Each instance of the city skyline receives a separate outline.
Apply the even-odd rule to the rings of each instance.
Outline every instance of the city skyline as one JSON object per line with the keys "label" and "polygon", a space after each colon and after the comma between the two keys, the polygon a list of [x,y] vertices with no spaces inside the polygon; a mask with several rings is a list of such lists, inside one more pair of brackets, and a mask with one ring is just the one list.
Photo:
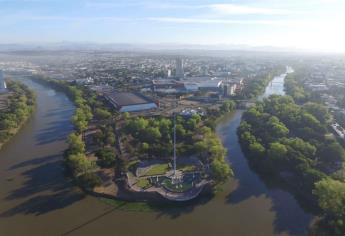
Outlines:
{"label": "city skyline", "polygon": [[222,0],[216,1],[203,0],[199,1],[192,0],[184,1],[167,1],[163,3],[157,0],[145,1],[112,1],[108,0],[96,1],[77,0],[72,2],[68,1],[44,0],[0,0],[0,12],[1,16],[0,29],[2,31],[1,44],[12,43],[47,43],[68,41],[69,42],[116,43],[141,44],[176,44],[226,46],[233,45],[245,45],[253,47],[273,47],[328,52],[345,52],[345,34],[340,28],[345,19],[342,13],[345,9],[345,3],[338,0],[278,1],[272,0],[254,1],[248,0],[226,1]]}

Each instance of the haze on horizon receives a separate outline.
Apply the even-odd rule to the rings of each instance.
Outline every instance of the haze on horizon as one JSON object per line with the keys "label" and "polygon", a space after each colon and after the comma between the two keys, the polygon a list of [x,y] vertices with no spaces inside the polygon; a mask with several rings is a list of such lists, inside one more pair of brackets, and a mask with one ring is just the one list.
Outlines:
{"label": "haze on horizon", "polygon": [[162,43],[177,44],[222,45],[246,45],[254,47],[263,46],[298,49],[326,52],[345,52],[345,32],[342,27],[345,20],[345,0],[290,0],[286,1],[270,0],[255,1],[251,0],[212,0],[171,0],[167,1],[151,0],[102,0],[98,1],[86,0],[0,0],[0,22],[0,44],[15,43],[41,43],[66,41],[73,42],[148,44],[158,44]]}

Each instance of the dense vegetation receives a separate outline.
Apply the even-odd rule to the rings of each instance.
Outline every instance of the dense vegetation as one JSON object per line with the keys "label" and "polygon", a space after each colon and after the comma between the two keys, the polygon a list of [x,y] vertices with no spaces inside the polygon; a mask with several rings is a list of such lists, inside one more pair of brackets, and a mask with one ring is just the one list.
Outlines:
{"label": "dense vegetation", "polygon": [[296,103],[301,105],[309,101],[315,102],[317,103],[321,103],[321,97],[320,97],[318,92],[313,92],[305,88],[305,83],[308,77],[307,75],[308,71],[304,68],[299,68],[293,73],[288,74],[285,80],[284,86],[285,88],[286,94],[292,97]]}
{"label": "dense vegetation", "polygon": [[297,72],[295,72],[287,75],[284,85],[286,93],[292,97],[296,103],[303,103],[309,100],[311,95],[304,90],[301,80],[296,79],[301,77],[301,75],[298,75]]}
{"label": "dense vegetation", "polygon": [[272,96],[251,108],[243,115],[243,120],[238,130],[241,144],[247,155],[257,169],[273,174],[285,180],[303,194],[307,198],[312,201],[318,202],[324,213],[328,223],[332,224],[332,227],[340,232],[344,232],[342,221],[345,214],[343,210],[341,218],[338,210],[334,212],[332,203],[345,202],[345,194],[336,191],[334,186],[345,185],[344,180],[345,173],[343,168],[343,164],[345,160],[345,151],[341,145],[328,133],[327,128],[330,121],[330,115],[327,110],[323,105],[316,103],[308,102],[298,106],[290,96]]}
{"label": "dense vegetation", "polygon": [[25,85],[18,82],[9,81],[8,84],[8,89],[10,93],[8,100],[8,105],[6,109],[0,111],[0,146],[13,136],[17,131],[19,127],[23,124],[33,111],[35,103],[35,96],[33,92]]}
{"label": "dense vegetation", "polygon": [[247,80],[243,90],[242,93],[241,97],[245,99],[251,99],[256,97],[264,93],[265,89],[270,82],[273,78],[273,76],[279,74],[284,73],[284,68],[279,67],[275,69],[270,73],[265,75],[257,76],[256,78],[250,79]]}
{"label": "dense vegetation", "polygon": [[[211,176],[216,183],[224,182],[228,177],[232,175],[232,171],[225,159],[226,151],[218,138],[211,128],[206,125],[214,123],[209,120],[214,120],[215,117],[221,114],[232,111],[236,105],[231,101],[227,101],[219,109],[208,112],[214,112],[208,118],[195,115],[188,117],[177,116],[176,121],[177,155],[181,158],[196,155],[205,165],[210,167],[209,171]],[[122,130],[123,135],[122,142],[126,145],[126,150],[131,157],[137,157],[137,159],[161,159],[170,160],[173,155],[173,119],[161,117],[151,118],[136,117],[132,118],[127,118]]]}

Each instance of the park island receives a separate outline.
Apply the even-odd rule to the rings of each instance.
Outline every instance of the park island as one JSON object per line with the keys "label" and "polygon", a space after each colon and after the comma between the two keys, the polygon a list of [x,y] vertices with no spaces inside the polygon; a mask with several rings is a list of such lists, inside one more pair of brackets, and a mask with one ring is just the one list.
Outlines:
{"label": "park island", "polygon": [[178,94],[161,96],[162,105],[152,98],[136,92],[117,92],[109,86],[86,86],[71,82],[53,80],[39,76],[30,78],[37,82],[47,84],[66,93],[74,102],[77,108],[72,120],[76,130],[68,138],[69,149],[65,151],[65,165],[68,172],[75,182],[87,192],[94,195],[102,197],[133,201],[189,201],[204,193],[212,193],[233,174],[230,164],[225,159],[227,152],[214,130],[217,118],[234,110],[236,103],[229,99],[223,100],[214,99],[209,102],[187,101],[182,99]]}

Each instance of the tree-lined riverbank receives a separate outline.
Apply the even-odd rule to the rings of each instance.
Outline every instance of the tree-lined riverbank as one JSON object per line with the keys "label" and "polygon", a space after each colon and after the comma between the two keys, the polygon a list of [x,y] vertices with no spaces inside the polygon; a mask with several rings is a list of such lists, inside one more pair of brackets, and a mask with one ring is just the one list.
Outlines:
{"label": "tree-lined riverbank", "polygon": [[[223,191],[218,193],[214,198],[203,197],[194,202],[177,207],[152,211],[138,212],[137,207],[126,210],[126,203],[121,202],[120,205],[107,205],[92,197],[83,195],[67,181],[63,174],[61,167],[63,151],[68,147],[65,141],[70,133],[74,131],[70,118],[74,113],[74,106],[63,93],[55,91],[47,86],[43,86],[33,82],[26,82],[37,94],[37,109],[28,123],[0,153],[0,183],[2,187],[0,191],[0,235],[39,235],[43,232],[47,235],[94,235],[100,232],[127,236],[143,234],[148,235],[161,235],[163,231],[166,236],[185,235],[197,235],[201,236],[214,235],[222,236],[235,235],[255,235],[259,233],[263,235],[306,235],[306,229],[312,218],[310,214],[304,212],[290,193],[265,184],[250,168],[239,146],[236,131],[241,121],[242,111],[226,114],[218,123],[216,130],[225,148],[229,150],[227,157],[231,163],[236,177],[223,186]],[[128,227],[128,222],[136,222],[136,227]]]}
{"label": "tree-lined riverbank", "polygon": [[0,148],[17,133],[27,120],[30,116],[34,110],[35,102],[35,94],[25,85],[19,82],[9,81],[8,84],[8,94],[6,94],[6,107],[1,110],[0,117]]}

